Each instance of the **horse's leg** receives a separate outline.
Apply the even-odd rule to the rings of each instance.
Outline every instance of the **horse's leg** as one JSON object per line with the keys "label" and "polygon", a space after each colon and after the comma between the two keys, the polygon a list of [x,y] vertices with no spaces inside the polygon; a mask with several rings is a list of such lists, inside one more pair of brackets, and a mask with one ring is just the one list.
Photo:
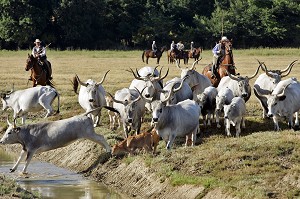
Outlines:
{"label": "horse's leg", "polygon": [[148,64],[148,61],[149,57],[146,57],[146,64]]}

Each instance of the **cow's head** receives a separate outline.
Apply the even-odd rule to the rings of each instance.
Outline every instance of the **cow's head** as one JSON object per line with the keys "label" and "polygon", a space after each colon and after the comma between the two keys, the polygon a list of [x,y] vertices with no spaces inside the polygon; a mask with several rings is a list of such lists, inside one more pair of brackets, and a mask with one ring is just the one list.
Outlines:
{"label": "cow's head", "polygon": [[226,119],[230,119],[230,120],[238,116],[238,109],[237,105],[233,103],[234,104],[224,105],[224,118]]}
{"label": "cow's head", "polygon": [[275,95],[273,94],[269,95],[267,102],[268,106],[268,111],[267,115],[268,117],[272,117],[277,114],[277,113],[280,108],[282,108],[280,104],[281,101],[285,100],[286,96],[285,94],[284,96],[284,92],[280,94],[275,94]]}
{"label": "cow's head", "polygon": [[226,98],[225,96],[221,96],[217,95],[216,98],[216,111],[219,112],[223,109],[225,104]]}
{"label": "cow's head", "polygon": [[2,110],[7,110],[5,109],[9,108],[8,101],[10,97],[10,94],[12,93],[6,93],[8,94],[4,93],[1,93],[1,98],[2,106],[3,104]]}
{"label": "cow's head", "polygon": [[205,93],[200,93],[202,94],[198,94],[197,97],[197,102],[201,110],[202,110],[204,105],[208,99],[208,95]]}
{"label": "cow's head", "polygon": [[194,86],[195,85],[191,85],[193,81],[193,79],[198,72],[196,70],[195,64],[203,58],[201,58],[197,60],[192,64],[193,65],[189,68],[181,68],[177,59],[175,59],[176,63],[176,66],[180,69],[181,69],[181,76],[182,80],[183,78],[188,76],[187,80],[186,78],[186,84],[187,82],[190,86]]}
{"label": "cow's head", "polygon": [[18,135],[21,129],[19,128],[21,127],[17,127],[15,123],[15,119],[13,124],[12,125],[9,121],[7,117],[7,122],[9,126],[8,127],[6,131],[0,141],[0,144],[13,144],[18,142]]}

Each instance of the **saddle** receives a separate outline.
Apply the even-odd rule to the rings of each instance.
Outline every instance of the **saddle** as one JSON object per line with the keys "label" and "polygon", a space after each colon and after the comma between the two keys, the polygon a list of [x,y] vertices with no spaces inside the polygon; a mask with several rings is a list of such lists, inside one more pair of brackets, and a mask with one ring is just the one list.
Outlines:
{"label": "saddle", "polygon": [[[42,61],[40,60],[39,59],[38,63],[41,67],[44,72],[46,72],[47,76],[47,78],[51,80],[52,78],[52,71],[51,66],[49,61]],[[47,64],[46,62],[47,62],[49,63]]]}

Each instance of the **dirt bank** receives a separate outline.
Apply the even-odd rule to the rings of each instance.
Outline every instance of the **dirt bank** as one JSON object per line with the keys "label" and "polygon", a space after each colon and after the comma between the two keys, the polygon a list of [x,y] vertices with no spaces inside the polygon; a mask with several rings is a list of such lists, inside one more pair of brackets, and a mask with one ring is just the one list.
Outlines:
{"label": "dirt bank", "polygon": [[[114,158],[109,158],[101,147],[89,141],[78,141],[66,147],[35,155],[36,158],[40,160],[50,162],[60,167],[67,168],[74,171],[83,173],[85,175],[103,183],[112,188],[113,188],[124,195],[129,198],[173,198],[171,199],[180,198],[198,198],[203,197],[207,199],[214,198],[231,198],[226,195],[222,194],[221,190],[216,190],[212,192],[206,193],[204,187],[196,186],[192,185],[174,186],[171,185],[168,179],[164,179],[157,174],[154,169],[148,168],[139,156],[134,157],[130,163],[125,163],[122,160]],[[19,145],[7,145],[5,150],[11,150],[18,151],[22,149]]]}

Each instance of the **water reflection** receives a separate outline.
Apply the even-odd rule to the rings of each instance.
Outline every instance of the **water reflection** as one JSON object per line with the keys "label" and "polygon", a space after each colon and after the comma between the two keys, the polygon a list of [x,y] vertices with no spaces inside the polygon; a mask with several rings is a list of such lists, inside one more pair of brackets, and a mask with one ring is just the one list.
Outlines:
{"label": "water reflection", "polygon": [[20,174],[20,172],[25,164],[22,162],[16,172],[12,173],[9,173],[9,169],[13,166],[17,158],[17,157],[12,154],[5,152],[0,146],[0,172],[10,177],[15,179],[21,187],[32,192],[38,192],[42,198],[49,199],[77,199],[122,199],[122,197],[116,193],[106,187],[102,184],[87,179],[75,173],[65,169],[59,168],[51,164],[43,162],[32,160],[28,168],[29,178]]}

